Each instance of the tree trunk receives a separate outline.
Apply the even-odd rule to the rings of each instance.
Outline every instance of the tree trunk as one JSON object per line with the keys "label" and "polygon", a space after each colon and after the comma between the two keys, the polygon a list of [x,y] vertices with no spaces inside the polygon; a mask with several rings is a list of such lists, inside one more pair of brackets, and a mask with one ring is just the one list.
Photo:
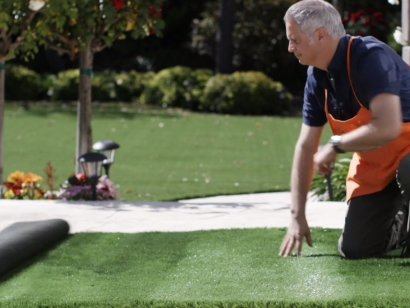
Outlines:
{"label": "tree trunk", "polygon": [[91,82],[92,74],[93,56],[90,43],[88,43],[84,50],[80,51],[80,70],[79,95],[77,121],[77,139],[76,162],[76,173],[83,173],[83,170],[77,160],[79,156],[92,151],[92,139],[91,116],[92,91]]}
{"label": "tree trunk", "polygon": [[216,64],[216,73],[229,74],[233,72],[233,39],[234,9],[234,0],[220,0],[219,22],[219,26],[217,32],[217,41]]}
{"label": "tree trunk", "polygon": [[[0,185],[4,184],[3,183],[3,178],[4,158],[4,118],[5,96],[5,59],[1,59],[0,62]],[[2,195],[0,195],[0,198],[2,198]]]}

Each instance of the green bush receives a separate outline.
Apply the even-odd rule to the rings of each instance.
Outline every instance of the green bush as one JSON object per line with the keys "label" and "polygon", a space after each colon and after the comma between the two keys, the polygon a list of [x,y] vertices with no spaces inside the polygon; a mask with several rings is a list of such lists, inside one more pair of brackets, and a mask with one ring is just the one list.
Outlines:
{"label": "green bush", "polygon": [[212,75],[212,71],[203,69],[201,70],[193,70],[187,67],[176,66],[172,68],[165,69],[159,72],[147,83],[141,99],[142,103],[153,105],[162,105],[165,107],[179,107],[197,111],[203,92],[203,90],[207,81]]}
{"label": "green bush", "polygon": [[106,71],[104,72],[94,73],[91,80],[92,84],[92,100],[101,102],[116,101],[117,99],[115,84],[115,80],[114,73]]}
{"label": "green bush", "polygon": [[187,92],[189,99],[190,100],[191,100],[195,106],[195,110],[202,110],[203,108],[202,104],[205,88],[208,81],[213,75],[213,71],[206,69],[198,69],[193,71],[191,77],[192,82],[192,86],[191,90]]}
{"label": "green bush", "polygon": [[291,106],[292,98],[291,94],[285,90],[281,83],[275,82],[261,72],[237,72],[230,75],[225,75],[219,74],[209,79],[205,87],[203,100],[201,106],[203,110],[221,113],[256,115],[274,115],[283,114],[290,110]]}
{"label": "green bush", "polygon": [[134,71],[130,71],[117,74],[114,74],[114,84],[116,96],[116,100],[123,102],[132,102],[137,101],[144,91],[147,83],[155,76],[155,72],[147,72],[143,73]]}
{"label": "green bush", "polygon": [[48,84],[48,79],[29,69],[23,66],[15,65],[6,65],[5,76],[5,100],[42,100],[47,98]]}
{"label": "green bush", "polygon": [[[207,69],[194,69],[178,66],[162,70],[157,73],[150,72],[144,73],[133,71],[120,73],[108,72],[96,72],[92,78],[92,100],[101,102],[110,101],[132,102],[137,101],[145,104],[184,108],[196,111],[204,111],[233,114],[266,115],[286,114],[290,110],[292,97],[284,88],[281,83],[272,80],[261,72],[237,72],[231,75],[218,75],[214,76],[212,71]],[[6,98],[10,100],[32,100],[49,99],[55,101],[77,101],[80,75],[78,69],[67,70],[55,75],[49,75],[42,78],[36,73],[24,67],[11,66],[8,70],[8,83],[6,79]]]}
{"label": "green bush", "polygon": [[52,85],[49,91],[49,93],[51,100],[62,101],[74,101],[78,100],[79,95],[78,90],[79,92],[79,69],[72,69],[68,70],[58,73],[55,77],[54,75],[51,77],[52,81]]}
{"label": "green bush", "polygon": [[[79,99],[79,82],[80,78],[79,69],[72,69],[61,72],[56,76],[52,76],[53,84],[51,91],[49,91],[52,100],[61,101],[74,101]],[[92,74],[92,101],[114,101],[116,97],[115,88],[115,79],[112,74],[114,73],[106,72]]]}
{"label": "green bush", "polygon": [[[346,201],[346,179],[347,177],[351,159],[349,158],[342,158],[335,162],[333,170],[330,176],[332,188],[333,196],[333,201]],[[327,186],[327,182],[325,176],[316,174],[313,179],[311,186],[311,190],[314,196],[317,196],[319,201],[329,201],[329,196]]]}
{"label": "green bush", "polygon": [[[134,71],[119,74],[112,72],[107,71],[94,73],[92,77],[92,100],[101,102],[114,101],[131,102],[140,96],[144,88],[145,83],[155,74],[151,72],[147,73],[138,73]],[[79,68],[62,72],[57,75],[52,77],[52,86],[50,91],[52,100],[61,101],[69,101],[78,100],[79,72]]]}

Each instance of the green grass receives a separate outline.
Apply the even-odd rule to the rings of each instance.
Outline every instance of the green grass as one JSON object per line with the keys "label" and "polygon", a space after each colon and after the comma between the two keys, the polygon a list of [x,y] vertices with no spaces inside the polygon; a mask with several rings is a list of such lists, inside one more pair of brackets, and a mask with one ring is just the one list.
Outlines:
{"label": "green grass", "polygon": [[314,248],[305,247],[303,257],[278,258],[278,248],[284,234],[285,229],[235,229],[233,230],[203,231],[180,233],[155,233],[121,234],[82,233],[73,235],[48,253],[40,257],[29,267],[23,268],[4,279],[0,287],[0,307],[7,307],[253,307],[345,307],[349,305],[356,307],[408,307],[410,302],[409,288],[410,262],[404,259],[391,257],[352,261],[344,260],[338,256],[336,245],[340,230],[312,229]]}
{"label": "green grass", "polygon": [[[289,180],[294,145],[299,134],[301,118],[231,116],[210,114],[199,114],[178,110],[153,109],[126,105],[94,105],[92,122],[93,142],[105,139],[111,139],[119,143],[121,147],[116,153],[115,162],[110,171],[111,178],[118,185],[122,199],[130,201],[153,200],[173,200],[222,194],[231,194],[288,190]],[[43,177],[46,164],[49,160],[57,171],[57,184],[62,184],[74,169],[76,138],[76,110],[74,106],[55,104],[32,104],[27,111],[18,104],[9,104],[6,109],[5,118],[5,158],[4,171],[5,177],[12,171],[35,172]]]}

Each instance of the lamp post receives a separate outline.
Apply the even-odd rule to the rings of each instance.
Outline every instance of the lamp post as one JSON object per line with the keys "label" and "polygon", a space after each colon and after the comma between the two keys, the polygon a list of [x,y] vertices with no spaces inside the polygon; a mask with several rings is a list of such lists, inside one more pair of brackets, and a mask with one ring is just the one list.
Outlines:
{"label": "lamp post", "polygon": [[119,148],[121,146],[115,142],[111,140],[103,140],[97,142],[93,145],[93,149],[105,155],[108,158],[103,162],[103,166],[107,175],[108,178],[109,176],[109,170],[110,166],[114,163],[114,158],[115,150]]}
{"label": "lamp post", "polygon": [[92,198],[94,201],[97,200],[96,185],[97,187],[98,180],[101,175],[103,161],[107,159],[107,157],[100,153],[95,153],[89,152],[91,153],[86,153],[82,155],[78,158],[78,162],[80,162],[83,168],[84,172],[86,176],[89,180],[91,185],[92,194]]}

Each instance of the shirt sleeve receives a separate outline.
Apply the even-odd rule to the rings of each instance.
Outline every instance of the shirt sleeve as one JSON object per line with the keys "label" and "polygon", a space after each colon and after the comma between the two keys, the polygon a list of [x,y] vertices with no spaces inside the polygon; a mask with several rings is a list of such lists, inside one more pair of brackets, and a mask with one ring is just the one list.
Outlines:
{"label": "shirt sleeve", "polygon": [[376,96],[383,93],[387,93],[400,96],[400,71],[393,59],[386,51],[381,48],[372,48],[358,60],[357,73],[359,82],[361,87],[360,92],[362,95],[361,102],[365,107],[369,108],[370,101]]}
{"label": "shirt sleeve", "polygon": [[306,125],[316,127],[320,127],[325,125],[327,121],[326,115],[324,109],[324,103],[325,99],[324,90],[318,87],[316,80],[313,75],[311,66],[308,71],[308,75],[304,91],[303,114],[303,123]]}

